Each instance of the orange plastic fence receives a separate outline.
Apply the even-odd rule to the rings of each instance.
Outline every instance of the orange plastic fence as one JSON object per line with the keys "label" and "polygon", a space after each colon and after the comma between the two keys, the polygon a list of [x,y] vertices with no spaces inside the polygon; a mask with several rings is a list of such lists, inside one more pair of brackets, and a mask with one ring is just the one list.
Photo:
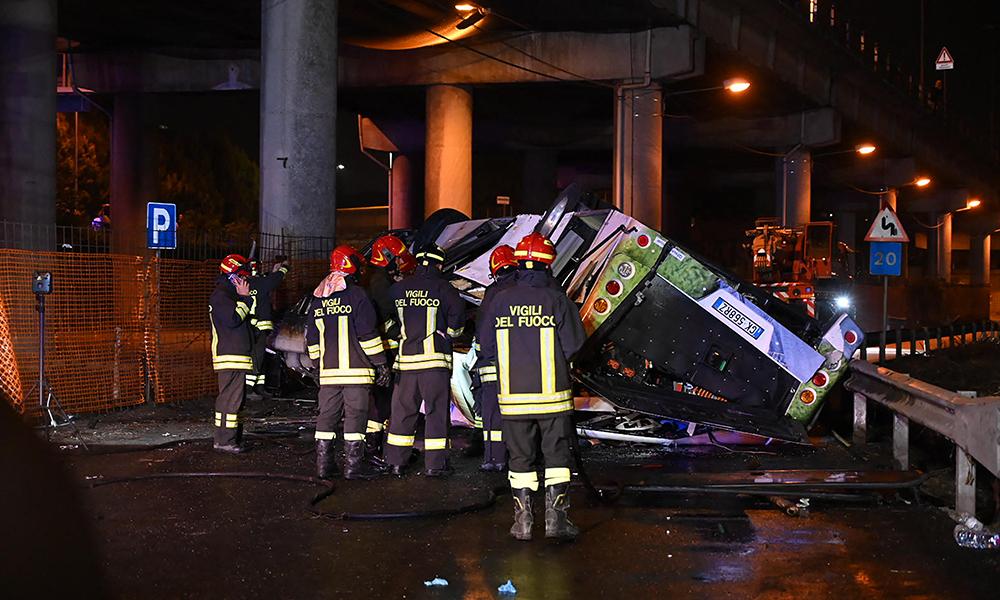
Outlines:
{"label": "orange plastic fence", "polygon": [[50,271],[53,279],[53,293],[46,297],[46,377],[57,399],[67,412],[106,410],[139,403],[144,400],[143,343],[144,317],[140,300],[144,276],[141,259],[135,256],[36,252],[20,250],[0,250],[0,302],[5,312],[6,333],[0,328],[0,387],[9,391],[19,410],[29,416],[39,414],[38,400],[39,316],[31,287],[33,271]]}
{"label": "orange plastic fence", "polygon": [[[216,394],[216,380],[211,368],[210,339],[207,304],[218,273],[218,262],[173,260],[113,254],[47,253],[0,249],[0,391],[28,418],[40,415],[37,387],[39,318],[31,285],[33,271],[51,271],[53,279],[53,293],[46,297],[46,378],[62,406],[68,413],[106,411],[145,402],[149,391],[157,402],[172,402]],[[277,296],[278,305],[289,305],[313,288],[327,271],[326,260],[297,260]]]}

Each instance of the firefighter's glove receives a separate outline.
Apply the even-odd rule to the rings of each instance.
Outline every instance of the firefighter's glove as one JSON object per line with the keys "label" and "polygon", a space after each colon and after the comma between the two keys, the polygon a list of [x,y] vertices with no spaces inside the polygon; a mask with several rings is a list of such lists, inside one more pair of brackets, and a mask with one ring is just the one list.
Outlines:
{"label": "firefighter's glove", "polygon": [[375,367],[376,372],[375,375],[375,382],[378,387],[388,387],[391,381],[391,372],[388,364],[382,364]]}

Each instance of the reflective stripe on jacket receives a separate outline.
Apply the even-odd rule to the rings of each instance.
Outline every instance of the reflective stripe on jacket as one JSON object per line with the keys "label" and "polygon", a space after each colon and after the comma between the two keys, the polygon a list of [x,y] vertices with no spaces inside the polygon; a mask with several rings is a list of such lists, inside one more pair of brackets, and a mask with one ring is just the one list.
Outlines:
{"label": "reflective stripe on jacket", "polygon": [[[569,374],[569,360],[580,348],[586,339],[578,310],[562,290],[552,287],[545,271],[520,270],[513,285],[498,292],[485,313],[481,315],[482,338],[480,342],[484,361],[489,365],[495,365],[500,411],[505,418],[529,418],[564,413],[573,410],[572,385]],[[488,367],[480,375],[492,375]]]}
{"label": "reflective stripe on jacket", "polygon": [[251,355],[251,341],[247,318],[249,314],[249,299],[238,296],[233,285],[224,277],[220,276],[218,284],[210,296],[209,309],[211,336],[211,347],[214,370],[244,370],[249,371],[253,369],[253,361]]}
{"label": "reflective stripe on jacket", "polygon": [[465,313],[464,303],[457,291],[436,268],[420,266],[414,275],[393,285],[388,292],[396,311],[394,319],[400,326],[400,341],[395,368],[401,371],[417,371],[431,369],[452,369],[452,339],[461,335],[464,327]]}
{"label": "reflective stripe on jacket", "polygon": [[345,289],[324,298],[313,297],[308,308],[306,339],[310,357],[319,360],[320,376],[320,385],[369,385],[374,383],[374,366],[385,364],[386,360],[374,307],[364,290],[349,281]]}

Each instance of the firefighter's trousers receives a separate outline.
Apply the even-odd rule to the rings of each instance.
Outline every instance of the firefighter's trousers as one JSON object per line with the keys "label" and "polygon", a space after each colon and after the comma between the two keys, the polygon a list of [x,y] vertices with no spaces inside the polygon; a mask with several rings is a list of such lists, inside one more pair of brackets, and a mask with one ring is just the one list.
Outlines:
{"label": "firefighter's trousers", "polygon": [[421,401],[425,403],[424,455],[426,469],[442,469],[446,467],[449,442],[448,437],[450,422],[450,372],[444,369],[430,369],[419,371],[404,371],[400,373],[393,390],[389,431],[386,439],[385,458],[390,464],[401,466],[407,464],[412,452]]}
{"label": "firefighter's trousers", "polygon": [[499,407],[498,396],[498,387],[496,382],[483,382],[478,390],[479,402],[479,407],[481,418],[484,443],[484,463],[503,464],[507,459],[507,449],[503,439],[503,423]]}
{"label": "firefighter's trousers", "polygon": [[231,445],[239,443],[242,431],[242,427],[239,421],[239,414],[243,404],[245,395],[245,377],[247,372],[242,370],[221,370],[217,372],[219,391],[215,404],[215,413],[214,422],[215,426],[214,443],[220,445]]}
{"label": "firefighter's trousers", "polygon": [[343,428],[345,441],[364,441],[370,393],[370,386],[360,385],[322,385],[318,394],[319,413],[317,419],[315,438],[319,440],[332,440],[336,437],[335,433],[342,418],[344,422]]}
{"label": "firefighter's trousers", "polygon": [[[382,432],[390,418],[390,414],[393,390],[393,384],[391,381],[388,387],[372,386],[371,391],[371,398],[368,411],[367,433],[375,433]],[[387,364],[392,365],[395,360],[395,353],[390,351],[386,351]]]}
{"label": "firefighter's trousers", "polygon": [[252,345],[253,371],[247,373],[246,380],[247,387],[264,386],[266,382],[266,354],[267,340],[270,330],[260,330],[254,327],[252,330]]}
{"label": "firefighter's trousers", "polygon": [[511,487],[515,489],[529,489],[535,492],[538,488],[538,472],[544,465],[544,483],[546,487],[570,481],[572,459],[572,445],[575,439],[570,411],[545,418],[507,418],[503,420],[503,438],[509,453],[509,468],[508,475]]}

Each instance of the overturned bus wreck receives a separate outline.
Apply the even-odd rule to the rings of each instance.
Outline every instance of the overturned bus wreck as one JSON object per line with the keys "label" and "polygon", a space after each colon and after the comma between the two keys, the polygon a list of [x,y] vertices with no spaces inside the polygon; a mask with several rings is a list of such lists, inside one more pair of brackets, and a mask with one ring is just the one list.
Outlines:
{"label": "overturned bus wreck", "polygon": [[[806,429],[818,415],[826,396],[847,371],[849,359],[863,343],[863,332],[849,316],[840,313],[821,323],[763,290],[725,272],[615,208],[588,208],[574,185],[561,194],[547,214],[473,220],[446,209],[431,216],[419,231],[393,231],[415,246],[432,240],[447,251],[446,273],[465,299],[477,306],[490,281],[488,254],[499,244],[515,245],[521,237],[536,230],[554,241],[558,252],[552,274],[579,307],[589,339],[573,363],[580,436],[663,444],[718,428],[792,442],[807,443]],[[272,345],[285,356],[286,365],[304,375],[315,376],[314,365],[305,353],[303,313],[293,308],[286,317]],[[472,404],[470,368],[476,360],[472,349],[455,355],[452,383],[454,405],[469,418]]]}

